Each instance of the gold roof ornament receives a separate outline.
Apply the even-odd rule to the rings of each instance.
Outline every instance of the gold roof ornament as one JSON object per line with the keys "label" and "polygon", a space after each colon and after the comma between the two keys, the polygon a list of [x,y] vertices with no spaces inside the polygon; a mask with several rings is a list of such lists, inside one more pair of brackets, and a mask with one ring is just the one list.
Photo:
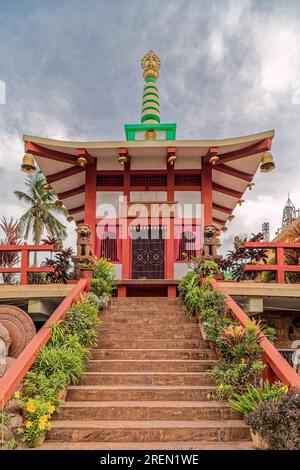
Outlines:
{"label": "gold roof ornament", "polygon": [[71,223],[74,219],[72,216],[68,215],[66,220],[67,220],[68,223]]}
{"label": "gold roof ornament", "polygon": [[266,173],[272,171],[275,167],[272,154],[270,151],[266,151],[263,156],[261,161],[260,170],[262,173]]}
{"label": "gold roof ornament", "polygon": [[214,166],[220,159],[220,157],[216,155],[214,155],[210,157],[209,162]]}
{"label": "gold roof ornament", "polygon": [[141,66],[144,71],[144,72],[143,76],[145,81],[149,78],[153,78],[157,80],[159,76],[158,70],[159,72],[161,62],[160,61],[159,57],[151,50],[142,58],[141,62]]}
{"label": "gold roof ornament", "polygon": [[87,164],[87,159],[84,157],[81,156],[77,158],[76,163],[81,167],[85,167]]}
{"label": "gold roof ornament", "polygon": [[28,153],[25,153],[24,157],[23,155],[23,158],[21,166],[21,171],[28,174],[32,173],[36,171],[36,168],[34,159],[32,155]]}

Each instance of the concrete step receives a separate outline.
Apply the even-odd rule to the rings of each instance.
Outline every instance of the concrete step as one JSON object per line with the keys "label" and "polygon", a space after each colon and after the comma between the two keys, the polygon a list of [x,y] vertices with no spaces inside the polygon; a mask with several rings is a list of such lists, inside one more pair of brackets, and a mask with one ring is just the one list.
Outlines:
{"label": "concrete step", "polygon": [[209,342],[201,339],[173,340],[160,339],[162,340],[152,340],[148,339],[142,340],[132,340],[131,337],[126,339],[120,340],[116,340],[106,339],[99,337],[96,347],[103,349],[167,349],[202,349],[200,348],[208,349]]}
{"label": "concrete step", "polygon": [[200,331],[194,331],[186,332],[179,329],[173,332],[164,331],[161,329],[157,329],[157,331],[146,331],[142,330],[138,331],[134,330],[126,332],[122,331],[104,330],[104,329],[99,331],[99,339],[108,340],[118,340],[118,341],[130,339],[134,341],[139,340],[165,340],[167,337],[169,341],[174,340],[181,340],[196,339],[201,338]]}
{"label": "concrete step", "polygon": [[86,370],[92,372],[134,372],[141,371],[148,372],[146,371],[163,372],[197,372],[209,370],[215,365],[217,361],[209,360],[180,360],[176,359],[164,360],[158,359],[160,360],[118,360],[106,359],[104,360],[89,360],[87,364]]}
{"label": "concrete step", "polygon": [[255,449],[250,441],[232,441],[224,442],[220,441],[214,442],[196,442],[198,441],[166,442],[92,442],[71,442],[45,441],[39,450],[118,450],[167,450],[219,450],[223,451],[244,450],[255,450]]}
{"label": "concrete step", "polygon": [[77,385],[68,387],[67,400],[74,401],[91,401],[128,400],[153,400],[157,401],[162,400],[166,400],[170,401],[175,400],[203,401],[208,400],[208,395],[212,393],[215,387],[209,385],[197,386],[182,386],[166,385],[168,386],[156,385],[145,386],[139,385],[116,385],[112,386],[104,385]]}
{"label": "concrete step", "polygon": [[52,420],[53,428],[47,433],[47,439],[51,440],[75,442],[82,441],[111,442],[168,442],[189,441],[196,442],[200,441],[209,442],[221,441],[225,442],[250,440],[250,432],[248,427],[243,421],[237,420],[228,420],[174,421],[134,420],[130,421],[110,420]]}
{"label": "concrete step", "polygon": [[55,418],[61,420],[145,420],[214,420],[218,419],[223,420],[233,420],[242,418],[241,414],[231,409],[228,404],[212,401],[150,401],[138,400],[136,401],[68,401],[61,406],[59,413]]}
{"label": "concrete step", "polygon": [[195,360],[212,359],[216,359],[216,353],[210,349],[196,350],[198,349],[152,349],[154,350],[148,349],[93,349],[91,352],[91,357],[94,359],[134,359],[138,360],[147,359],[190,359]]}
{"label": "concrete step", "polygon": [[136,316],[138,317],[133,318],[129,316],[123,315],[113,317],[108,315],[101,315],[101,319],[103,323],[103,326],[106,325],[118,327],[119,325],[139,328],[148,326],[153,325],[151,326],[173,326],[179,328],[183,326],[197,326],[197,322],[194,318],[190,319],[185,317],[181,318],[179,317],[172,321],[171,325],[169,319],[163,319],[158,316],[151,318],[147,317],[143,318]]}
{"label": "concrete step", "polygon": [[208,377],[206,377],[204,372],[121,372],[86,372],[83,374],[82,383],[84,385],[148,385],[211,385],[214,383],[212,379]]}
{"label": "concrete step", "polygon": [[137,325],[134,323],[131,324],[125,323],[110,322],[109,320],[104,322],[99,326],[96,329],[99,333],[108,332],[120,333],[125,334],[132,333],[133,329],[137,332],[149,333],[151,334],[163,330],[166,335],[180,332],[189,333],[193,333],[200,334],[199,328],[197,324],[188,324],[184,323],[180,324],[160,323],[147,325],[141,324]]}

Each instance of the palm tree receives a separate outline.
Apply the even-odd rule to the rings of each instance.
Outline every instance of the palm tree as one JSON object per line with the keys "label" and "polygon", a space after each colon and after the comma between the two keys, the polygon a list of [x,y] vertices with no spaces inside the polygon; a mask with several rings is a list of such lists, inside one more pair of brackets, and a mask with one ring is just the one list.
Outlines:
{"label": "palm tree", "polygon": [[46,181],[44,177],[40,172],[34,175],[28,175],[25,183],[28,189],[28,192],[16,191],[14,193],[20,201],[24,202],[30,205],[30,208],[19,218],[19,230],[21,235],[23,235],[26,241],[32,232],[33,243],[40,244],[44,231],[53,237],[65,239],[67,235],[66,228],[55,216],[54,214],[67,216],[67,212],[64,206],[60,207],[54,203],[58,200],[53,190],[46,188]]}
{"label": "palm tree", "polygon": [[[3,236],[0,241],[0,245],[21,245],[21,239],[18,227],[18,221],[13,219],[13,216],[9,221],[3,216],[0,222],[0,228],[3,232]],[[18,252],[8,251],[10,252],[0,251],[0,268],[11,268],[15,266],[20,261],[20,257]],[[2,273],[3,282],[6,284],[10,284],[15,281],[15,277],[13,273]]]}

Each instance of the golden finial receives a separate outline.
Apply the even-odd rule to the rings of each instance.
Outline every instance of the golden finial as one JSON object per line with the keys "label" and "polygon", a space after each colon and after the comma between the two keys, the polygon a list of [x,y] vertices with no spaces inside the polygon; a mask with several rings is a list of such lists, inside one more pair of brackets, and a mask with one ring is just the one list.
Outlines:
{"label": "golden finial", "polygon": [[143,78],[144,76],[145,81],[149,78],[153,78],[157,81],[159,74],[158,72],[160,68],[160,60],[158,56],[151,50],[142,58],[141,62],[141,66],[144,71]]}

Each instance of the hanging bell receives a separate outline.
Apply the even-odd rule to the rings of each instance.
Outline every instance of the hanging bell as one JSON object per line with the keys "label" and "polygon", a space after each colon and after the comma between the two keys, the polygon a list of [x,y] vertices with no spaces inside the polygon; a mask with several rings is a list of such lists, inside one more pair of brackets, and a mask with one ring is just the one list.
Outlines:
{"label": "hanging bell", "polygon": [[222,232],[226,232],[228,229],[229,228],[225,226],[224,225],[221,229]]}
{"label": "hanging bell", "polygon": [[228,218],[228,221],[232,221],[233,220],[235,216],[231,214]]}
{"label": "hanging bell", "polygon": [[220,159],[220,157],[216,155],[214,155],[210,157],[209,162],[214,166]]}
{"label": "hanging bell", "polygon": [[238,200],[238,204],[241,206],[245,201],[243,199],[239,199],[241,200]]}
{"label": "hanging bell", "polygon": [[272,154],[270,151],[268,151],[264,153],[264,154],[261,161],[260,170],[262,173],[266,173],[272,171],[275,167]]}
{"label": "hanging bell", "polygon": [[173,166],[177,158],[175,154],[171,154],[168,158],[168,163],[172,166]]}
{"label": "hanging bell", "polygon": [[79,157],[78,157],[76,161],[79,166],[81,167],[85,167],[87,164],[87,159],[85,157],[81,156]]}
{"label": "hanging bell", "polygon": [[63,206],[63,202],[59,200],[57,200],[55,201],[55,205],[57,208],[61,208]]}
{"label": "hanging bell", "polygon": [[249,182],[247,186],[250,191],[252,190],[252,189],[255,185],[255,183],[251,182],[250,183]]}
{"label": "hanging bell", "polygon": [[68,215],[70,216],[67,216],[67,222],[70,223],[74,220],[72,216]]}
{"label": "hanging bell", "polygon": [[126,154],[121,154],[118,159],[118,162],[122,165],[123,165],[128,162],[128,156],[127,158]]}
{"label": "hanging bell", "polygon": [[26,154],[23,157],[23,158],[21,166],[21,171],[28,174],[36,171],[36,168],[34,159],[32,155],[28,153],[24,153]]}

